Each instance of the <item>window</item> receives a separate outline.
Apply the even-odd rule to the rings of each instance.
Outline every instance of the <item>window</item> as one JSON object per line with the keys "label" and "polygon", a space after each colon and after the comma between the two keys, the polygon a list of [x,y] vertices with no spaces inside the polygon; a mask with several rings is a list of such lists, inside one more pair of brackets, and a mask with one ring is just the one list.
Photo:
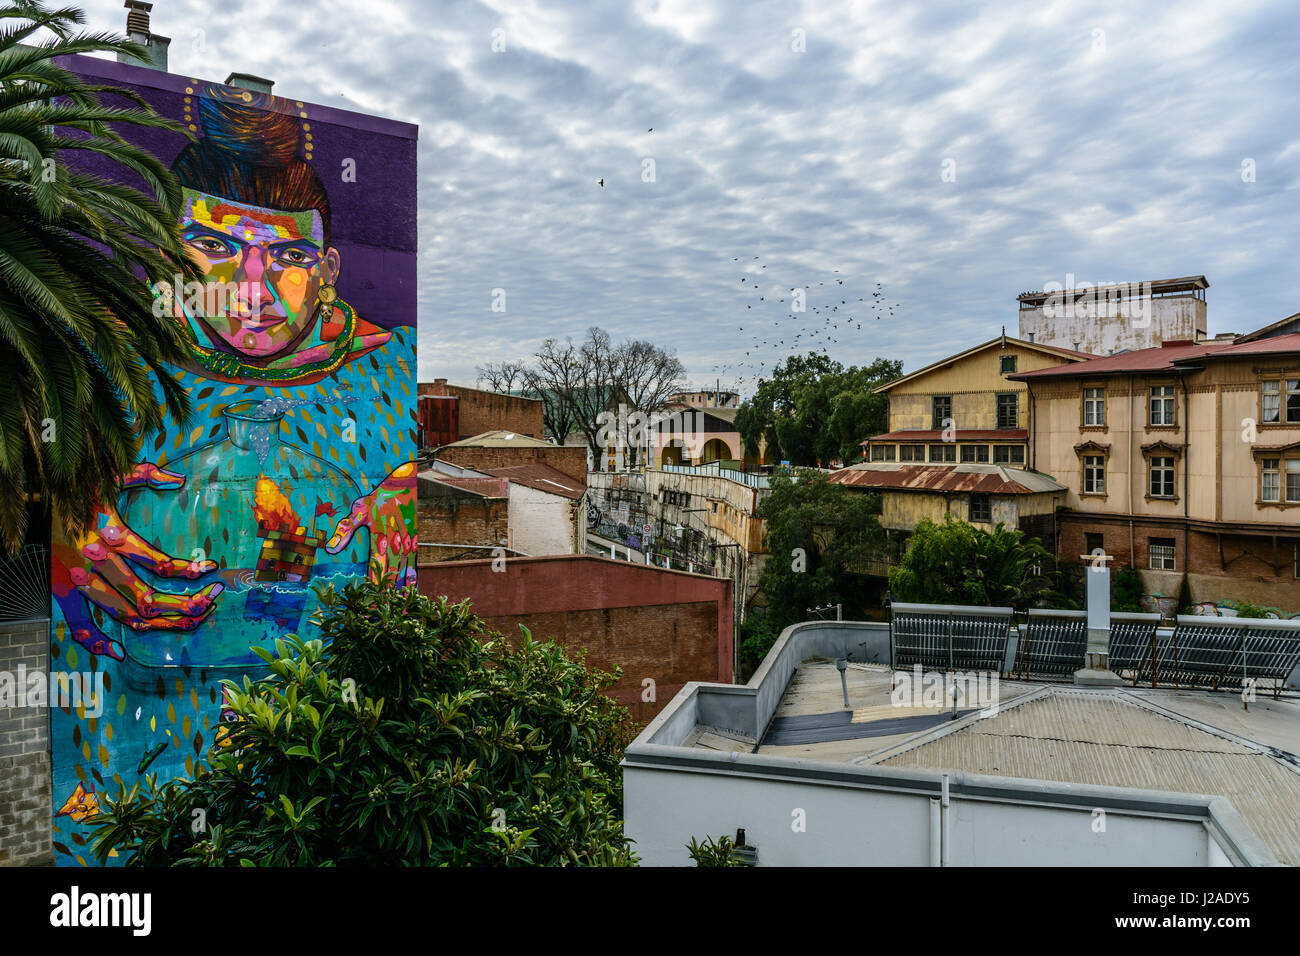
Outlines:
{"label": "window", "polygon": [[1261,403],[1262,419],[1263,423],[1278,423],[1280,419],[1280,381],[1266,381],[1262,383],[1262,398]]}
{"label": "window", "polygon": [[890,445],[878,444],[872,446],[872,461],[886,461],[891,462],[895,460],[895,446],[891,444]]}
{"label": "window", "polygon": [[1084,461],[1084,494],[1105,494],[1105,460],[1103,456],[1085,456]]}
{"label": "window", "polygon": [[1025,460],[1025,450],[1023,445],[994,445],[993,460],[995,464],[1023,464]]}
{"label": "window", "polygon": [[1104,535],[1101,533],[1085,533],[1085,553],[1089,555],[1093,555],[1099,552],[1105,553],[1104,544]]}
{"label": "window", "polygon": [[921,445],[911,445],[906,444],[898,446],[898,461],[918,461],[923,462],[925,459],[925,446]]}
{"label": "window", "polygon": [[1300,459],[1287,459],[1285,465],[1286,476],[1285,497],[1287,502],[1300,502]]}
{"label": "window", "polygon": [[1017,356],[1013,355],[1003,355],[1001,358],[1001,374],[1013,373],[1017,371]]}
{"label": "window", "polygon": [[1019,424],[1018,411],[1018,393],[999,393],[997,397],[997,428],[1017,428]]}
{"label": "window", "polygon": [[1150,415],[1149,424],[1153,426],[1170,426],[1175,424],[1174,411],[1174,386],[1155,386],[1150,389]]}
{"label": "window", "polygon": [[1175,554],[1175,541],[1171,538],[1149,538],[1149,545],[1150,556],[1149,565],[1152,570],[1167,570],[1171,571],[1176,569]]}
{"label": "window", "polygon": [[989,463],[989,449],[987,445],[963,445],[961,448],[961,461],[964,463]]}
{"label": "window", "polygon": [[1150,497],[1174,498],[1174,457],[1153,456],[1150,460]]}
{"label": "window", "polygon": [[1276,458],[1267,458],[1262,460],[1261,502],[1278,502],[1280,498],[1279,470],[1280,460]]}
{"label": "window", "polygon": [[929,459],[931,463],[940,462],[951,463],[956,461],[956,445],[951,443],[944,444],[935,444],[929,446]]}
{"label": "window", "polygon": [[1084,427],[1103,426],[1105,422],[1105,409],[1104,388],[1089,388],[1084,390]]}
{"label": "window", "polygon": [[991,505],[989,495],[973,493],[970,498],[969,522],[991,522]]}
{"label": "window", "polygon": [[[1281,422],[1294,423],[1300,422],[1300,379],[1268,380],[1261,383],[1261,414],[1263,423],[1276,424]],[[1285,393],[1285,404],[1281,399]]]}
{"label": "window", "polygon": [[952,420],[952,396],[932,396],[932,429],[942,429],[948,427],[948,423]]}

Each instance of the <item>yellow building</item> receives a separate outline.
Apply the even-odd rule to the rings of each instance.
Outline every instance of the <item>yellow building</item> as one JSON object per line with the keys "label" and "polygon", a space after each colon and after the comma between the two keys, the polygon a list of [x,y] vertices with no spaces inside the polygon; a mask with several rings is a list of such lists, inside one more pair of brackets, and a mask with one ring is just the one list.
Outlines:
{"label": "yellow building", "polygon": [[889,397],[889,432],[866,439],[863,443],[868,461],[944,464],[997,464],[1019,467],[1025,466],[1030,412],[1025,384],[1010,377],[1016,374],[1076,363],[1094,357],[1080,352],[1020,340],[1004,335],[930,365],[874,390]]}
{"label": "yellow building", "polygon": [[[881,525],[891,534],[891,554],[896,560],[915,525],[926,518],[940,523],[947,515],[990,528],[1000,523],[1038,537],[1049,550],[1055,546],[1055,513],[1066,497],[1064,485],[1026,469],[1031,411],[1025,384],[1010,377],[1019,373],[1072,365],[1093,357],[1087,354],[1017,339],[1003,335],[883,385],[875,391],[888,396],[890,431],[863,441],[868,461],[834,473],[829,480],[850,488],[881,493]],[[883,562],[874,572],[884,574],[888,565]]]}
{"label": "yellow building", "polygon": [[1012,377],[1027,387],[1031,411],[1028,466],[1048,474],[1067,488],[1067,510],[1059,516],[1060,554],[1066,559],[1101,549],[1115,558],[1115,566],[1129,565],[1141,571],[1146,591],[1176,601],[1185,574],[1193,603],[1244,600],[1293,612],[1300,611],[1300,362],[1300,332],[1266,337],[1244,336],[1232,341],[1175,342],[1080,363],[1020,371]]}

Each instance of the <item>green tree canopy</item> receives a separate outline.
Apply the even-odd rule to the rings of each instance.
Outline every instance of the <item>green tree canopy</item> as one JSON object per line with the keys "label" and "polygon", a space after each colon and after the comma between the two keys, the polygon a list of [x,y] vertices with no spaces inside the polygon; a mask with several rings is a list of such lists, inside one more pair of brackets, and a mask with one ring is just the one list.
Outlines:
{"label": "green tree canopy", "polygon": [[[15,549],[24,538],[27,496],[41,495],[70,534],[78,534],[136,460],[142,439],[161,429],[168,411],[181,422],[189,413],[188,397],[165,367],[185,355],[181,328],[166,311],[155,311],[151,284],[180,272],[188,282],[200,276],[182,250],[178,222],[182,191],[169,170],[147,151],[131,145],[115,129],[125,126],[163,128],[188,136],[182,126],[158,116],[133,92],[88,83],[54,62],[56,56],[104,52],[143,56],[143,47],[111,36],[73,34],[85,16],[75,8],[49,11],[30,1],[0,7],[0,136],[0,339],[7,362],[0,386],[0,528],[4,546]],[[92,162],[118,167],[112,178],[86,171]],[[144,183],[148,193],[121,184],[133,180]],[[154,383],[161,383],[163,402],[155,396]]]}
{"label": "green tree canopy", "polygon": [[948,516],[941,525],[925,518],[915,526],[905,555],[888,573],[892,598],[899,602],[1013,607],[1019,609],[1042,606],[1059,599],[1054,590],[1056,575],[1051,557],[1038,540],[998,523],[991,532]]}
{"label": "green tree canopy", "polygon": [[754,396],[741,405],[735,424],[750,454],[757,454],[760,437],[766,436],[768,443],[767,459],[789,460],[793,465],[827,465],[835,457],[849,463],[861,457],[861,440],[888,428],[888,401],[885,396],[872,394],[872,390],[902,375],[902,362],[878,358],[869,367],[846,366],[824,355],[810,353],[806,356],[791,356],[774,368],[772,378],[761,380]]}
{"label": "green tree canopy", "polygon": [[94,854],[102,863],[113,848],[130,854],[130,865],[619,865],[634,862],[621,829],[621,758],[632,733],[626,710],[602,693],[618,676],[591,672],[556,644],[533,641],[527,633],[514,645],[489,630],[466,607],[364,581],[321,593],[321,641],[277,641],[275,653],[260,651],[271,671],[262,681],[227,682],[228,743],[210,763],[199,763],[192,778],[159,785],[153,777],[110,800],[94,822]]}
{"label": "green tree canopy", "polygon": [[807,619],[808,607],[843,604],[849,614],[862,608],[862,575],[867,561],[879,558],[885,537],[877,518],[879,495],[854,491],[830,482],[825,474],[803,469],[794,480],[780,475],[772,478],[770,495],[759,505],[758,516],[765,521],[765,539],[770,553],[758,585],[767,599],[769,630],[774,636],[790,624]]}

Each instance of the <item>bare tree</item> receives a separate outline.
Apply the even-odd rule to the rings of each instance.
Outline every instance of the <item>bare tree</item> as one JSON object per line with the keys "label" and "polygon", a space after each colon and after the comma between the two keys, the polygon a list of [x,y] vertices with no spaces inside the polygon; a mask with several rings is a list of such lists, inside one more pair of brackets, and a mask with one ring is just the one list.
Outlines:
{"label": "bare tree", "polygon": [[[535,362],[518,376],[525,394],[542,399],[545,431],[560,444],[574,432],[582,436],[597,461],[605,454],[601,434],[606,412],[618,416],[622,404],[628,413],[639,411],[648,416],[664,407],[669,396],[680,389],[685,370],[676,355],[646,341],[627,340],[615,347],[607,331],[591,326],[582,342],[545,340],[535,355]],[[489,364],[479,369],[480,380],[505,382],[503,367],[512,363]]]}
{"label": "bare tree", "polygon": [[489,390],[507,394],[513,392],[516,386],[524,384],[527,367],[524,361],[515,360],[496,363],[489,363],[476,369],[477,375],[476,385],[485,385]]}
{"label": "bare tree", "polygon": [[525,369],[522,381],[525,394],[540,399],[543,404],[544,429],[557,444],[564,444],[567,437],[577,429],[578,421],[573,394],[579,386],[578,351],[570,339],[561,344],[554,339],[546,339],[535,355],[535,365]]}

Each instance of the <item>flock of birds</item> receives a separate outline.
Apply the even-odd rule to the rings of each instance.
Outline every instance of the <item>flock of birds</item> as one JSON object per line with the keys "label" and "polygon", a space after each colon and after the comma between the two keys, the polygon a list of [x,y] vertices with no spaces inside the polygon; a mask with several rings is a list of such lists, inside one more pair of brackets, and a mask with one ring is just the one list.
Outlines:
{"label": "flock of birds", "polygon": [[[737,331],[747,343],[734,361],[713,366],[711,372],[732,378],[737,388],[756,381],[769,371],[766,360],[774,358],[773,365],[789,354],[819,353],[835,359],[835,352],[844,350],[850,338],[862,334],[864,323],[895,315],[901,303],[888,301],[881,283],[876,282],[873,289],[859,288],[836,269],[826,278],[800,285],[787,286],[770,278],[760,256],[754,256],[746,264],[736,286],[746,298],[746,317],[737,324]],[[795,310],[801,295],[803,310]],[[741,256],[732,257],[733,264],[741,262]]]}

